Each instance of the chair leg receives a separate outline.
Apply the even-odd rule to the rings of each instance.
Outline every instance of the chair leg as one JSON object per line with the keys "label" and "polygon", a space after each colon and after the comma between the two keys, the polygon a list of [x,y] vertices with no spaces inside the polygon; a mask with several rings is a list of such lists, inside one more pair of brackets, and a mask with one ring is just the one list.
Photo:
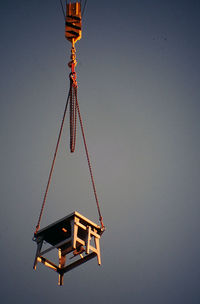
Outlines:
{"label": "chair leg", "polygon": [[97,256],[98,264],[101,265],[101,261],[100,250],[100,243],[99,238],[95,237],[94,241],[95,239],[95,244],[97,252]]}
{"label": "chair leg", "polygon": [[[61,269],[65,267],[66,259],[66,255],[62,255],[62,253],[61,249],[58,250],[59,258],[59,268]],[[59,278],[58,285],[62,286],[63,284],[63,278],[64,274],[60,274],[59,272]]]}
{"label": "chair leg", "polygon": [[40,254],[43,243],[43,240],[42,240],[38,242],[37,245],[36,254],[34,262],[33,269],[36,270],[37,263],[37,259]]}
{"label": "chair leg", "polygon": [[86,249],[86,254],[89,254],[90,248],[91,233],[91,226],[88,226],[87,229],[87,234]]}
{"label": "chair leg", "polygon": [[73,239],[73,248],[76,249],[76,244],[78,233],[78,224],[77,226],[76,222],[79,222],[79,218],[74,217],[76,218],[74,220],[74,224]]}

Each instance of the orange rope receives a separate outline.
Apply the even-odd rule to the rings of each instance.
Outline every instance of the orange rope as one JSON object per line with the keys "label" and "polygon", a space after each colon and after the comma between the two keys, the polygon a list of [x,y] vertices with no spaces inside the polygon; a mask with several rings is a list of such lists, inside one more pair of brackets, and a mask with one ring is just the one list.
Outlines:
{"label": "orange rope", "polygon": [[[85,150],[88,164],[91,180],[94,194],[97,206],[97,208],[99,216],[99,222],[100,220],[102,230],[105,230],[105,227],[103,223],[103,218],[101,214],[98,197],[97,196],[96,186],[95,185],[93,173],[88,150],[86,142],[82,119],[79,106],[77,95],[77,90],[76,73],[74,72],[72,77],[71,78],[73,82],[72,86],[72,90],[74,90],[74,92],[70,95],[73,96],[73,106],[70,107],[70,109],[73,108],[73,112],[70,116],[70,126],[72,128],[71,131],[70,136],[71,134],[71,138],[70,145],[73,140],[74,144],[72,147],[75,149],[76,128],[76,125],[71,126],[72,122],[72,120],[75,125],[76,123],[76,113],[78,110],[78,113],[81,129],[83,140]],[[73,116],[72,118],[71,116],[72,114]],[[71,151],[74,152],[74,151],[75,150]],[[75,101],[74,99],[75,97]]]}
{"label": "orange rope", "polygon": [[82,135],[85,149],[87,159],[90,175],[93,188],[93,190],[97,206],[97,208],[99,216],[99,220],[101,224],[101,227],[104,231],[105,227],[103,223],[103,218],[101,214],[99,203],[99,201],[97,195],[96,188],[94,180],[94,178],[91,165],[89,154],[86,142],[86,140],[83,125],[83,124],[82,120],[79,106],[77,96],[77,91],[76,94],[76,105],[78,112],[79,119],[81,128]]}
{"label": "orange rope", "polygon": [[36,235],[37,233],[40,228],[40,224],[45,205],[48,192],[51,180],[54,167],[57,154],[60,141],[62,132],[65,119],[66,115],[67,109],[70,93],[71,92],[69,92],[65,107],[63,116],[60,129],[59,132],[58,138],[56,146],[52,163],[50,171],[46,188],[45,192],[41,209],[38,221],[35,232]]}

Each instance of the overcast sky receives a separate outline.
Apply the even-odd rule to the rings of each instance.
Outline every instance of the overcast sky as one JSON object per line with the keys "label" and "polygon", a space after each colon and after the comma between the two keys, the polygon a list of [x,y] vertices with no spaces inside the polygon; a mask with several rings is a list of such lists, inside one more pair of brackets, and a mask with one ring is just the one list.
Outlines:
{"label": "overcast sky", "polygon": [[[83,304],[89,303],[180,304],[200,304],[200,244],[199,240],[200,196],[199,170],[200,101],[199,79],[200,69],[200,2],[196,0],[179,0],[102,1],[88,0],[83,22],[82,40],[76,43],[77,57],[78,95],[102,213],[107,230],[101,240],[102,267],[97,266],[96,258],[66,274],[63,288],[57,285],[58,275],[40,264],[35,272],[32,268],[36,247],[32,239],[37,222],[69,87],[69,69],[67,65],[70,57],[70,43],[64,38],[64,22],[59,0],[23,0],[11,1],[1,0],[0,5],[0,141],[1,145],[0,172],[1,202],[0,206],[1,276],[1,304],[66,303],[77,301]],[[67,118],[41,226],[47,225],[76,210],[97,223],[98,218],[79,127],[76,153],[72,156],[69,151],[69,118]]]}

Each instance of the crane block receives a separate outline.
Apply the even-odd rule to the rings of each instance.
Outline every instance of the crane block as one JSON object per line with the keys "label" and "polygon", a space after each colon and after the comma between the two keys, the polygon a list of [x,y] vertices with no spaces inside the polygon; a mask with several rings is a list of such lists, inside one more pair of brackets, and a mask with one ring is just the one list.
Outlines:
{"label": "crane block", "polygon": [[75,43],[76,41],[81,39],[82,35],[81,26],[82,28],[81,13],[81,3],[79,2],[71,3],[71,2],[67,4],[66,15],[65,35],[65,36],[70,42],[74,42]]}

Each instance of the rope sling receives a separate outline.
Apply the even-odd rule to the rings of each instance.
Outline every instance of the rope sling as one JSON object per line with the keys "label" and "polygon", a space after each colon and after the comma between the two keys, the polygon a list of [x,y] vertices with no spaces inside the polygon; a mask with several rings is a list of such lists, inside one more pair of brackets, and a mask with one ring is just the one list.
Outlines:
{"label": "rope sling", "polygon": [[[36,235],[40,229],[40,225],[43,214],[46,201],[51,181],[56,159],[61,138],[63,130],[65,120],[69,102],[70,124],[70,151],[72,154],[75,150],[76,143],[77,123],[77,119],[79,119],[80,126],[88,165],[92,185],[98,213],[101,227],[102,230],[105,230],[105,227],[103,223],[103,217],[102,217],[98,198],[91,164],[88,150],[86,142],[85,131],[84,133],[83,123],[80,111],[77,94],[78,85],[77,84],[77,76],[75,71],[75,67],[77,63],[76,60],[76,53],[75,44],[76,40],[73,38],[69,40],[72,42],[71,55],[71,61],[67,64],[71,68],[71,72],[69,75],[70,82],[70,86],[68,96],[66,102],[62,119],[55,150],[50,170],[46,187],[42,204],[35,232],[34,234]],[[69,23],[66,18],[66,25],[70,24]]]}

